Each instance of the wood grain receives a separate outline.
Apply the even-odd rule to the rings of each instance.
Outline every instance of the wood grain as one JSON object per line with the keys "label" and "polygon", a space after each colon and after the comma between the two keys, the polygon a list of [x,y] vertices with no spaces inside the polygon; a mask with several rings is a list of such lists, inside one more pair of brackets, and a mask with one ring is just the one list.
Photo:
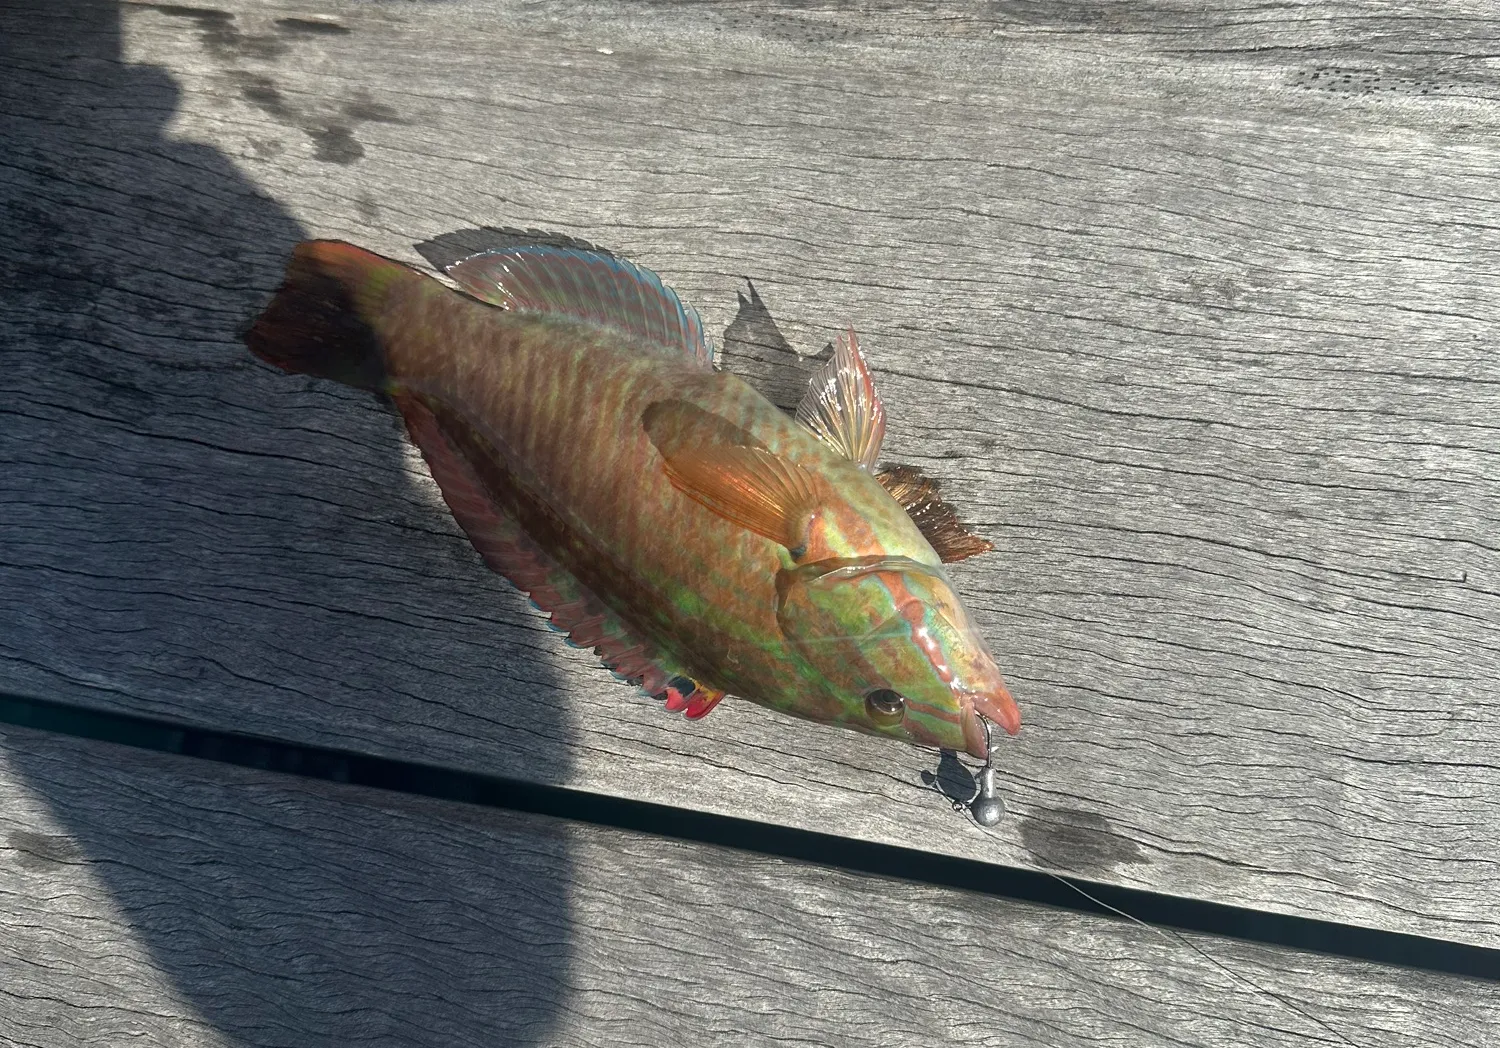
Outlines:
{"label": "wood grain", "polygon": [[[212,8],[81,3],[0,12],[6,76],[0,79],[0,274],[0,685],[37,694],[686,805],[1199,897],[1491,945],[1500,945],[1495,682],[1500,676],[1496,331],[1500,313],[1500,22],[1489,5],[1132,3],[891,5],[858,14],[819,5],[366,4],[237,2]],[[727,703],[701,724],[668,715],[566,648],[466,547],[388,412],[363,396],[254,365],[237,342],[298,238],[334,235],[417,262],[416,242],[479,223],[548,227],[604,243],[658,269],[722,331],[749,274],[795,346],[816,350],[845,319],[858,325],[890,408],[889,455],[932,471],[1000,551],[954,571],[1022,703],[1026,728],[1003,752],[1008,820],[991,836],[958,819],[923,781],[928,755]]]}
{"label": "wood grain", "polygon": [[[882,1045],[1295,1045],[1332,1042],[1333,1035],[1270,998],[1255,996],[1189,947],[1128,924],[601,829],[293,779],[10,729],[0,736],[0,1040],[8,1044],[173,1046],[379,1044],[548,1046],[702,1044]],[[1490,984],[1197,937],[1193,944],[1362,1045],[1485,1045],[1500,1033]]]}

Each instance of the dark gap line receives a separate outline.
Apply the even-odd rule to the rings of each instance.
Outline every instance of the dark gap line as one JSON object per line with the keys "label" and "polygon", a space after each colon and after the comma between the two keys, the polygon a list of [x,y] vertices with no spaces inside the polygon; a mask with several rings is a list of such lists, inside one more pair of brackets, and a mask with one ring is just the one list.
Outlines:
{"label": "dark gap line", "polygon": [[[53,701],[0,693],[0,723],[272,772],[546,816],[902,880],[1044,905],[1121,920],[1043,873],[721,815],[689,811],[655,803],[600,795],[573,789],[235,733],[198,728],[162,719],[89,709]],[[1068,877],[1099,900],[1150,924],[1348,958],[1500,982],[1500,949],[1185,898]]]}

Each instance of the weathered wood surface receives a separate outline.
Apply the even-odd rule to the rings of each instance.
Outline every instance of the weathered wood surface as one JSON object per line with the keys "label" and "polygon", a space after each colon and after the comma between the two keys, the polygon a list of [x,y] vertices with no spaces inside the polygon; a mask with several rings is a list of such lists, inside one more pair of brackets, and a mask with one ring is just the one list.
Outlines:
{"label": "weathered wood surface", "polygon": [[[887,8],[859,15],[787,5],[357,4],[238,1],[209,8],[39,4],[0,11],[0,208],[0,354],[0,685],[31,693],[618,793],[1202,897],[1492,945],[1500,944],[1496,682],[1500,677],[1496,319],[1500,319],[1500,21],[1490,5],[1030,4]],[[1000,551],[954,571],[1022,702],[1027,727],[1003,752],[1009,820],[988,836],[956,817],[922,782],[925,754],[728,703],[701,724],[668,715],[565,647],[466,547],[390,415],[367,398],[250,362],[234,337],[273,288],[290,244],[307,235],[344,237],[416,261],[415,242],[475,223],[536,225],[600,240],[660,270],[722,330],[748,273],[797,345],[812,350],[847,318],[861,328],[891,409],[890,457],[929,466]]]}
{"label": "weathered wood surface", "polygon": [[[811,1045],[1296,1045],[1331,1042],[1333,1036],[1271,999],[1255,996],[1191,949],[1130,924],[617,832],[284,777],[10,729],[0,735],[0,1043],[158,1046],[388,1044],[441,1046],[784,1044]],[[1489,1045],[1500,1033],[1492,984],[1195,937],[1194,944],[1363,1045]]]}

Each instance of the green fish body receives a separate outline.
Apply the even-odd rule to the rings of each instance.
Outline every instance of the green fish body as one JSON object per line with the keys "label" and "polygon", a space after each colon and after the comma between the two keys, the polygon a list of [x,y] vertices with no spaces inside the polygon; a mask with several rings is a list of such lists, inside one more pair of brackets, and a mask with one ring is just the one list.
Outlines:
{"label": "green fish body", "polygon": [[485,252],[448,268],[460,292],[413,269],[341,242],[315,241],[297,247],[280,292],[245,337],[256,355],[283,368],[382,392],[395,402],[453,513],[487,563],[528,594],[577,645],[594,649],[610,669],[691,716],[703,716],[727,693],[797,716],[924,745],[989,756],[988,720],[1017,731],[1020,715],[944,572],[942,557],[912,518],[925,512],[948,526],[935,532],[962,555],[988,545],[961,533],[930,482],[910,469],[873,473],[884,415],[851,331],[793,419],[736,376],[716,370],[697,315],[651,274],[605,252],[540,246]]}

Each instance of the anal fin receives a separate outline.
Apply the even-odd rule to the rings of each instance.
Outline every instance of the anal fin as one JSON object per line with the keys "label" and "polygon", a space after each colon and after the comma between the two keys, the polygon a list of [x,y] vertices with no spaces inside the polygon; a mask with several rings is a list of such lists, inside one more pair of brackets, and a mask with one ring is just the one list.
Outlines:
{"label": "anal fin", "polygon": [[[464,451],[462,436],[449,433],[435,412],[416,395],[398,390],[391,395],[452,513],[485,563],[527,594],[574,646],[592,649],[616,676],[637,682],[650,695],[671,698],[673,682],[689,679],[675,661],[642,637],[539,544],[500,505]],[[702,706],[705,689],[694,682],[697,705],[686,703],[684,708],[690,717]],[[716,698],[696,715],[704,715],[717,702]]]}

